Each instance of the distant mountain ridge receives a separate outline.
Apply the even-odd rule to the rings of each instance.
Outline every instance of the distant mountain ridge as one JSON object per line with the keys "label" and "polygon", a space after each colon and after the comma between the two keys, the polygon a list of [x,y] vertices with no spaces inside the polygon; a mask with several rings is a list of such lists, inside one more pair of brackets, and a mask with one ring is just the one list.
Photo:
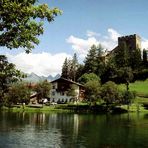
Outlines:
{"label": "distant mountain ridge", "polygon": [[31,82],[37,82],[41,81],[48,80],[49,82],[57,79],[60,78],[60,74],[58,74],[55,76],[50,75],[46,77],[44,76],[38,76],[37,74],[33,73],[29,74],[27,74],[27,77],[23,79],[24,81]]}

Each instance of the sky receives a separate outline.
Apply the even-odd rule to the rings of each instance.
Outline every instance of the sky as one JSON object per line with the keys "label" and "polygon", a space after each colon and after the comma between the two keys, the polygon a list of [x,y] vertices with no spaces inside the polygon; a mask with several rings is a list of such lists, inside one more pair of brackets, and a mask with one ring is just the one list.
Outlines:
{"label": "sky", "polygon": [[147,20],[148,12],[148,0],[39,0],[38,4],[47,3],[50,8],[57,7],[63,11],[62,15],[57,16],[53,22],[49,23],[46,20],[44,23],[44,34],[39,37],[40,41],[39,45],[34,48],[30,54],[26,54],[23,49],[14,49],[10,50],[0,46],[0,54],[5,54],[8,58],[8,60],[16,65],[16,67],[26,73],[34,72],[38,75],[43,76],[53,75],[54,76],[61,73],[61,68],[66,57],[71,58],[75,52],[76,53],[80,62],[83,62],[84,59],[88,52],[88,51],[93,44],[97,45],[100,44],[105,48],[103,49],[111,50],[117,45],[117,41],[119,36],[124,36],[134,34],[138,34],[141,38],[142,44],[142,48],[148,48],[148,18]]}

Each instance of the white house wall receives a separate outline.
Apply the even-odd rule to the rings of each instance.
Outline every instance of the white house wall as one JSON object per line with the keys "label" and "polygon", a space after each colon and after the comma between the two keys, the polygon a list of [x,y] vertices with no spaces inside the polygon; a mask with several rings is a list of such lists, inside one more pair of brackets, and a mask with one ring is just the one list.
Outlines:
{"label": "white house wall", "polygon": [[[62,101],[66,101],[67,99],[68,103],[72,97],[73,98],[72,96],[67,96],[67,92],[66,91],[62,92],[57,92],[56,89],[58,88],[58,84],[59,83],[55,82],[53,83],[52,84],[52,89],[50,91],[50,101],[53,102],[53,101],[56,102],[59,100]],[[79,86],[76,86],[76,90],[74,91],[77,93],[76,97],[78,101],[79,98],[79,94],[80,90],[79,92]]]}

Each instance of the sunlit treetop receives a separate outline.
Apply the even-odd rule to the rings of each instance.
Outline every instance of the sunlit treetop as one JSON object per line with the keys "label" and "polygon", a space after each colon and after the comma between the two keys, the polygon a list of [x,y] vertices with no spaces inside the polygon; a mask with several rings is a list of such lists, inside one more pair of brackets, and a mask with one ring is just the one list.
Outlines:
{"label": "sunlit treetop", "polygon": [[33,49],[35,44],[39,44],[39,41],[38,36],[42,34],[43,34],[44,30],[43,27],[43,23],[46,19],[48,22],[52,22],[56,16],[62,13],[58,8],[49,8],[47,4],[43,4],[39,5],[37,4],[38,0],[0,0],[0,46],[2,46],[6,47],[10,49],[15,48],[20,48],[18,47],[24,48],[24,49],[28,54]]}

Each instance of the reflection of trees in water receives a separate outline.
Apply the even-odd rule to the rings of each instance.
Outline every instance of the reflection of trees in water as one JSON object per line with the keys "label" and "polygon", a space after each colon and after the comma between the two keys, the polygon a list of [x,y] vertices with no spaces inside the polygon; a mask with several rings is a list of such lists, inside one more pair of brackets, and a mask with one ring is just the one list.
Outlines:
{"label": "reflection of trees in water", "polygon": [[141,143],[147,144],[148,132],[148,114],[132,114],[110,115],[112,114],[105,115],[101,115],[85,114],[81,115],[75,114],[51,113],[24,113],[0,112],[0,130],[9,130],[9,128],[17,129],[23,129],[23,133],[19,139],[26,139],[29,143],[31,140],[41,144],[40,146],[45,146],[51,144],[58,146],[71,147],[103,147],[107,146],[114,147],[127,147],[140,146]]}

